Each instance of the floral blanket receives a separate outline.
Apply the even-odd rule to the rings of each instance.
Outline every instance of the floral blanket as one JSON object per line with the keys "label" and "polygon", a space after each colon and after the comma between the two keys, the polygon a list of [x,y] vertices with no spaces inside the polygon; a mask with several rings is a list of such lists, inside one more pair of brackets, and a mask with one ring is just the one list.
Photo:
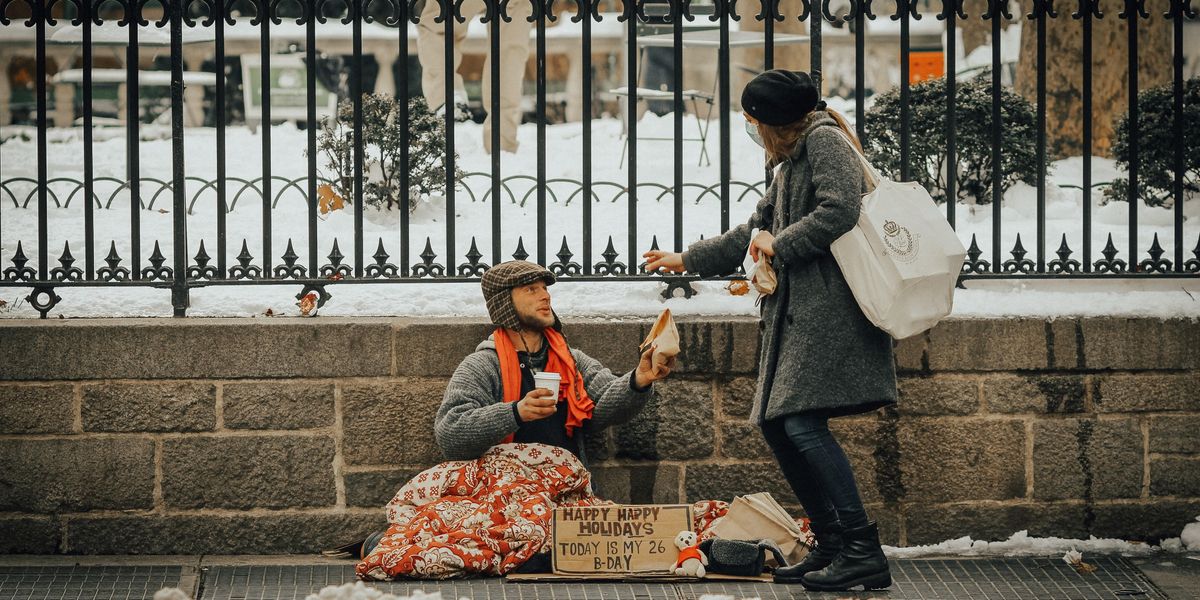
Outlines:
{"label": "floral blanket", "polygon": [[[475,575],[505,575],[542,550],[550,538],[552,514],[555,507],[612,504],[592,494],[589,473],[572,453],[553,446],[537,444],[504,444],[495,447],[478,460],[444,462],[421,473],[404,485],[386,507],[389,528],[375,549],[355,566],[359,579],[389,580],[399,578],[442,579]],[[727,506],[725,502],[711,501],[694,505],[694,527],[703,539],[714,521],[725,514]]]}

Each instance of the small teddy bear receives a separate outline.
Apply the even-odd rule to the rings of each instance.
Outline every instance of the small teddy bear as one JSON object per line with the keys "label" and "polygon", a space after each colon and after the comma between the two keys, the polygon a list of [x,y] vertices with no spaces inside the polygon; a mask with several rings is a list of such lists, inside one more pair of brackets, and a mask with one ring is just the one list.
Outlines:
{"label": "small teddy bear", "polygon": [[680,551],[674,569],[675,575],[703,578],[706,573],[705,567],[709,564],[708,558],[700,551],[695,532],[685,530],[680,532],[675,539],[675,544]]}

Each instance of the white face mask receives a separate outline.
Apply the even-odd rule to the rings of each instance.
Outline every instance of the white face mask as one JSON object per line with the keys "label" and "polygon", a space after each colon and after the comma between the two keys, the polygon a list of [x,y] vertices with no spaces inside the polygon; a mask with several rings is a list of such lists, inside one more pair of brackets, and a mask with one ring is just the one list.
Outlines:
{"label": "white face mask", "polygon": [[763,140],[759,132],[758,126],[749,121],[745,121],[745,130],[749,137],[758,145],[765,148]]}

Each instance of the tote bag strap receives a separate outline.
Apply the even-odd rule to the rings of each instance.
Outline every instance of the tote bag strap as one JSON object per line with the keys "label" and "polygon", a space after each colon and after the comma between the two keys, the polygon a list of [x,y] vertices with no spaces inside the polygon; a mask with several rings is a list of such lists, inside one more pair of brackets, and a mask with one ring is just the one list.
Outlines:
{"label": "tote bag strap", "polygon": [[877,186],[884,178],[873,166],[859,150],[847,134],[839,128],[836,128],[838,133],[849,146],[852,152],[858,159],[863,169],[865,179],[868,185],[868,193],[874,190]]}

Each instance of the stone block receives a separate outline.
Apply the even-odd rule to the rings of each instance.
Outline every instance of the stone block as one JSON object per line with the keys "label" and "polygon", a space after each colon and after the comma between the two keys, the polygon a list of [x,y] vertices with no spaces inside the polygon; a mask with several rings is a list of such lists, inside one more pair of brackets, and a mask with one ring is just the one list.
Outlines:
{"label": "stone block", "polygon": [[36,434],[71,433],[73,429],[73,386],[69,384],[37,385],[15,384],[0,384],[0,434]]}
{"label": "stone block", "polygon": [[1130,318],[1112,317],[1108,318],[1089,318],[1082,321],[1084,364],[1088,369],[1155,370],[1200,369],[1200,323],[1189,319]]}
{"label": "stone block", "polygon": [[249,382],[245,383],[228,383],[223,386],[223,405],[224,427],[234,429],[279,430],[330,427],[334,425],[334,384],[321,382]]}
{"label": "stone block", "polygon": [[756,462],[752,463],[709,464],[701,463],[690,463],[685,466],[685,480],[686,502],[690,503],[705,500],[718,500],[731,502],[735,496],[759,492],[770,492],[779,503],[786,505],[795,503],[795,497],[776,463],[772,462]]}
{"label": "stone block", "polygon": [[333,470],[334,442],[330,436],[232,436],[228,437],[195,437],[164,440],[163,445],[162,472],[162,491],[165,504],[171,508],[220,508],[239,509],[262,508],[278,509],[298,507],[332,506],[337,501]]}
{"label": "stone block", "polygon": [[1156,416],[1150,418],[1149,451],[1153,453],[1200,453],[1200,416]]}
{"label": "stone block", "polygon": [[901,422],[898,432],[904,499],[913,502],[946,502],[970,500],[1000,500],[1024,497],[1025,493],[1025,430],[1022,422],[966,419],[922,419]]}
{"label": "stone block", "polygon": [[693,459],[711,456],[714,449],[714,415],[711,383],[670,379],[656,384],[653,397],[636,417],[616,429],[617,457],[641,459]]}
{"label": "stone block", "polygon": [[1194,458],[1170,457],[1152,459],[1150,467],[1150,493],[1154,496],[1200,497],[1200,459]]}
{"label": "stone block", "polygon": [[[712,374],[747,374],[757,372],[760,348],[758,319],[747,317],[719,318],[676,318],[681,340],[681,351],[677,368],[678,373]],[[652,322],[646,322],[644,334],[648,334]]]}
{"label": "stone block", "polygon": [[1044,369],[1047,365],[1047,339],[1045,321],[1038,319],[946,319],[929,331],[930,338],[927,354],[930,369],[937,372],[952,371],[1007,371]]}
{"label": "stone block", "polygon": [[640,465],[636,466],[603,466],[591,468],[592,480],[596,494],[605,499],[627,504],[673,504],[681,502],[680,487],[681,467],[670,465]]}
{"label": "stone block", "polygon": [[1081,351],[1083,337],[1081,323],[1077,319],[1059,318],[1048,323],[1049,331],[1048,344],[1049,366],[1054,369],[1075,369],[1084,367]]}
{"label": "stone block", "polygon": [[385,506],[406,483],[421,471],[417,469],[408,469],[403,468],[380,471],[370,471],[348,472],[344,474],[346,502],[347,506],[377,508]]}
{"label": "stone block", "polygon": [[[391,319],[254,319],[230,318],[226,319],[128,319],[30,320],[3,325],[5,343],[0,345],[0,380],[153,379],[387,376],[391,368]],[[332,360],[328,357],[353,357],[353,360]]]}
{"label": "stone block", "polygon": [[899,500],[902,494],[895,491],[902,481],[899,459],[888,450],[899,446],[893,420],[871,416],[851,418],[838,418],[830,421],[830,429],[846,454],[864,503],[875,503]]}
{"label": "stone block", "polygon": [[925,545],[968,536],[975,540],[998,541],[1007,540],[1016,531],[1027,530],[1032,537],[1057,537],[1086,539],[1088,534],[1084,523],[1085,511],[1083,505],[1050,503],[1004,504],[984,503],[928,504],[919,503],[907,507],[905,518],[908,546]]}
{"label": "stone block", "polygon": [[154,443],[147,439],[127,438],[109,439],[0,440],[0,472],[3,480],[0,484],[0,511],[43,513],[73,512],[95,510],[149,509],[153,506],[154,474]]}
{"label": "stone block", "polygon": [[1015,414],[1023,413],[1050,414],[1074,414],[1086,412],[1086,382],[1083,376],[1069,375],[1030,375],[1014,376],[1002,375],[986,378],[983,383],[984,395],[988,412],[994,413]]}
{"label": "stone block", "polygon": [[570,346],[581,351],[600,362],[616,374],[623,374],[636,368],[640,357],[639,346],[650,327],[644,319],[615,321],[610,320],[582,319],[565,321],[563,330],[568,336]]}
{"label": "stone block", "polygon": [[606,428],[598,432],[594,431],[585,437],[584,451],[586,462],[591,463],[608,460],[614,457],[616,453],[616,447],[614,442],[612,428]]}
{"label": "stone block", "polygon": [[57,554],[61,535],[61,527],[57,518],[47,517],[13,517],[11,518],[0,518],[0,554]]}
{"label": "stone block", "polygon": [[903,373],[921,372],[926,369],[925,362],[926,358],[925,354],[928,340],[927,333],[917,335],[894,342],[894,354],[897,371]]}
{"label": "stone block", "polygon": [[749,419],[757,384],[756,377],[738,377],[718,383],[718,393],[721,399],[721,409],[723,417],[728,421],[731,417],[745,421]]}
{"label": "stone block", "polygon": [[126,554],[132,547],[145,554],[199,555],[204,554],[312,554],[362,538],[370,532],[386,527],[386,519],[380,510],[364,510],[345,514],[281,513],[257,515],[160,515],[80,516],[69,518],[67,525],[67,554]]}
{"label": "stone block", "polygon": [[1092,507],[1089,534],[1102,538],[1110,538],[1157,543],[1166,538],[1179,537],[1184,525],[1194,521],[1200,513],[1200,499],[1182,499],[1174,500],[1151,498],[1152,499],[1115,503],[1098,503]]}
{"label": "stone block", "polygon": [[1200,373],[1187,373],[1185,374],[1118,374],[1098,376],[1094,379],[1093,397],[1097,412],[1185,411],[1194,411],[1200,408]]}
{"label": "stone block", "polygon": [[1034,422],[1034,497],[1040,499],[1077,499],[1136,498],[1140,496],[1143,478],[1143,436],[1137,420],[1056,419]]}
{"label": "stone block", "polygon": [[214,430],[216,421],[215,403],[216,397],[216,386],[210,383],[177,382],[173,383],[140,383],[132,384],[118,383],[90,384],[82,386],[82,427],[86,432],[189,432]]}
{"label": "stone block", "polygon": [[[437,377],[449,377],[464,358],[475,351],[476,346],[494,331],[495,326],[485,319],[474,318],[470,319],[420,319],[397,324],[392,333],[395,356],[395,374],[402,376]],[[483,297],[478,299],[483,305]]]}
{"label": "stone block", "polygon": [[728,458],[742,460],[774,460],[774,455],[765,441],[760,428],[745,422],[738,421],[734,422],[726,422],[720,425],[721,439],[721,456]]}
{"label": "stone block", "polygon": [[978,411],[980,405],[977,380],[955,377],[937,376],[939,377],[903,377],[898,379],[897,384],[899,396],[897,406],[901,415],[922,415],[939,416],[972,414]]}
{"label": "stone block", "polygon": [[382,382],[363,382],[345,383],[342,387],[343,411],[343,457],[347,465],[403,465],[413,467],[426,467],[442,461],[442,456],[434,436],[434,419],[444,394],[446,382],[440,380],[401,378]]}

